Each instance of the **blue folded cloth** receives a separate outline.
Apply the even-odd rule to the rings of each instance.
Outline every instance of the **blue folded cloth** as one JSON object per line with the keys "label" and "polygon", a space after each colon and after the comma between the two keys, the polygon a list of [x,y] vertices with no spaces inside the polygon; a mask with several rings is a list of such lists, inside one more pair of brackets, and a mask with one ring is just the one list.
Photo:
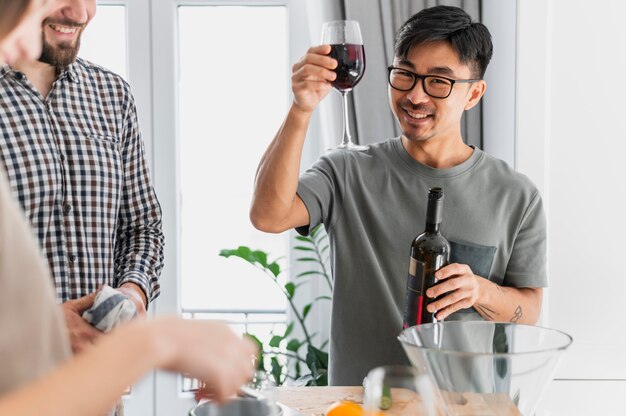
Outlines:
{"label": "blue folded cloth", "polygon": [[82,316],[85,320],[101,331],[108,332],[118,325],[129,321],[137,315],[137,311],[133,302],[121,293],[111,287],[105,286],[100,290],[96,296],[92,307],[85,311]]}

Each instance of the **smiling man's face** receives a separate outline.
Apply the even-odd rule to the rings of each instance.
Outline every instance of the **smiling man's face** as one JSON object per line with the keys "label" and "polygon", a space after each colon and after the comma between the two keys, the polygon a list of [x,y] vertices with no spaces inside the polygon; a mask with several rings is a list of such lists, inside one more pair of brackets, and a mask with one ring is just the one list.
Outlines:
{"label": "smiling man's face", "polygon": [[64,2],[64,6],[55,10],[55,11],[44,19],[43,26],[43,47],[42,54],[39,60],[54,67],[59,71],[66,67],[75,61],[80,45],[80,39],[85,28],[94,16],[96,9],[96,0],[70,0]]}
{"label": "smiling man's face", "polygon": [[[409,91],[398,91],[389,86],[389,98],[391,108],[402,129],[403,135],[410,141],[416,143],[423,142],[433,139],[452,140],[460,137],[460,121],[464,111],[470,109],[478,102],[484,91],[484,81],[479,81],[475,83],[459,83],[454,85],[450,94],[447,98],[433,98],[425,93],[422,79]],[[422,75],[437,75],[457,80],[475,78],[469,66],[460,62],[458,54],[447,41],[437,41],[412,47],[406,57],[402,59],[395,57],[393,66]]]}

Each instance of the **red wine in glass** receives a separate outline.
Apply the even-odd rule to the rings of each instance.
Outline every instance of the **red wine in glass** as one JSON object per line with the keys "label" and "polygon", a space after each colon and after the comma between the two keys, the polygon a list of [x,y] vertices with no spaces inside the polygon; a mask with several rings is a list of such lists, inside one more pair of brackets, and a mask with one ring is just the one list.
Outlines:
{"label": "red wine in glass", "polygon": [[365,57],[362,37],[358,21],[344,20],[338,20],[323,23],[321,44],[330,45],[331,49],[329,56],[337,60],[336,78],[331,85],[341,94],[342,100],[343,126],[343,135],[341,143],[334,149],[341,149],[359,151],[367,150],[369,146],[352,143],[350,128],[350,116],[347,96],[363,77],[365,69]]}
{"label": "red wine in glass", "polygon": [[350,91],[353,87],[357,85],[362,78],[365,70],[365,55],[363,45],[353,44],[332,44],[329,56],[337,60],[338,65],[335,71],[337,74],[336,80],[332,83],[333,87],[340,91]]}

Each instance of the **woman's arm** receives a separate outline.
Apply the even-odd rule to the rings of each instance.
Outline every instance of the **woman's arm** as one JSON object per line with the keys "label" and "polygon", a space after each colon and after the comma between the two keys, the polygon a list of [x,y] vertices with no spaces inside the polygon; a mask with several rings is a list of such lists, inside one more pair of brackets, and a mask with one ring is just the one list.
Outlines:
{"label": "woman's arm", "polygon": [[136,321],[113,331],[110,335],[101,337],[93,347],[71,359],[51,373],[0,398],[0,414],[18,416],[58,415],[71,416],[100,415],[111,409],[127,387],[155,367],[189,374],[206,382],[216,399],[221,400],[237,392],[238,388],[251,377],[253,370],[252,357],[256,350],[249,341],[240,339],[226,326],[218,322],[184,320],[173,318],[161,318],[153,320]]}

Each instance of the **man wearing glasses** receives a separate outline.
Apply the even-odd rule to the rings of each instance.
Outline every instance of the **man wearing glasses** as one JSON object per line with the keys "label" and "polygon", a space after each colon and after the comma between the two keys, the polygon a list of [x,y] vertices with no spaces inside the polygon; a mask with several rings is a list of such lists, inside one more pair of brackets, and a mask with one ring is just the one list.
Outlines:
{"label": "man wearing glasses", "polygon": [[389,102],[403,135],[371,145],[366,152],[339,151],[326,154],[298,179],[299,167],[304,140],[313,111],[330,90],[336,61],[327,56],[331,48],[327,44],[312,48],[293,68],[292,83],[294,98],[289,114],[263,157],[258,172],[250,218],[258,229],[276,233],[293,228],[303,234],[322,222],[329,233],[334,278],[330,351],[330,383],[336,385],[358,385],[370,368],[383,364],[406,363],[396,338],[401,329],[410,243],[424,228],[428,188],[437,186],[445,189],[442,233],[451,243],[451,262],[435,274],[440,283],[425,294],[430,298],[443,297],[432,304],[438,319],[459,320],[479,319],[534,324],[540,313],[543,287],[547,284],[545,265],[546,238],[545,217],[538,189],[524,176],[479,149],[465,144],[461,135],[461,116],[479,102],[487,87],[483,77],[492,54],[491,35],[485,26],[475,22],[460,8],[440,6],[420,11],[406,22],[396,34],[393,64],[388,68]]}

